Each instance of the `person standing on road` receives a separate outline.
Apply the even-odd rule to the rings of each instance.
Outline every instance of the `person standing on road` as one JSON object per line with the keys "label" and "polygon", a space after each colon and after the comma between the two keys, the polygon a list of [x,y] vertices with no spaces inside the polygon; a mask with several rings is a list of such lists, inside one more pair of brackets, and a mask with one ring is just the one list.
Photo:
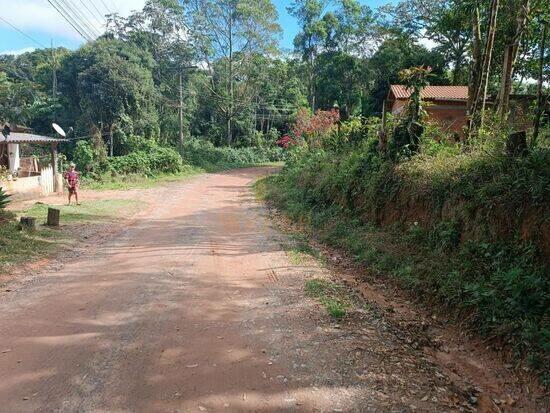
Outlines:
{"label": "person standing on road", "polygon": [[64,173],[64,177],[68,190],[68,205],[72,204],[71,203],[71,199],[73,195],[75,196],[76,204],[80,205],[78,196],[79,180],[79,175],[76,170],[76,166],[74,163],[70,163],[68,170]]}

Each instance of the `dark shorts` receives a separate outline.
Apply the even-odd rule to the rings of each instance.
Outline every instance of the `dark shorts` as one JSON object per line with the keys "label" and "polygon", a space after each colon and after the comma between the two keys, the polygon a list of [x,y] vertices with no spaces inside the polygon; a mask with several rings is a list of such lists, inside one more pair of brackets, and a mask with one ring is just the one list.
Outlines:
{"label": "dark shorts", "polygon": [[77,194],[78,192],[78,187],[70,187],[68,188],[69,194]]}

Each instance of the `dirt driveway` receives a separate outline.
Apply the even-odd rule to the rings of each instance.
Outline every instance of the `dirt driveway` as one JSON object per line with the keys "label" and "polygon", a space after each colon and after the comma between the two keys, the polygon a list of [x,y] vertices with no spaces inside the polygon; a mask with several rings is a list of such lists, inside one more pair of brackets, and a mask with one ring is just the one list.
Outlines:
{"label": "dirt driveway", "polygon": [[282,235],[272,228],[261,206],[254,201],[248,185],[268,170],[258,168],[206,175],[157,189],[150,198],[151,208],[114,238],[69,261],[56,270],[47,270],[0,296],[0,412],[343,412],[474,411],[474,397],[453,385],[445,373],[414,346],[404,346],[404,338],[374,310],[358,310],[347,320],[335,323],[318,304],[304,295],[304,280],[321,274],[322,270],[313,265],[294,265],[281,247]]}

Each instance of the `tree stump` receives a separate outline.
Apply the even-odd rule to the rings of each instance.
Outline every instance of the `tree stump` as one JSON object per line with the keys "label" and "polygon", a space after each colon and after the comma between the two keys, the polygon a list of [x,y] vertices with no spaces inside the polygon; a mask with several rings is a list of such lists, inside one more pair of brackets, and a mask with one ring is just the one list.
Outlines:
{"label": "tree stump", "polygon": [[47,223],[48,226],[59,226],[60,218],[60,210],[58,209],[52,208],[48,208]]}
{"label": "tree stump", "polygon": [[519,131],[509,135],[506,144],[506,151],[509,156],[513,157],[524,156],[528,153],[528,149],[526,137],[526,131]]}
{"label": "tree stump", "polygon": [[36,219],[33,217],[21,217],[20,219],[20,223],[21,229],[35,230],[36,228]]}

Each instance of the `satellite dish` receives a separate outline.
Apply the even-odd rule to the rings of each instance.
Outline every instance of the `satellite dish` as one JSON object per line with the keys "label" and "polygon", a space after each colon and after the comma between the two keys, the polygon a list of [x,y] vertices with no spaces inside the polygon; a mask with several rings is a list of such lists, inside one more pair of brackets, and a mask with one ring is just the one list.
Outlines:
{"label": "satellite dish", "polygon": [[52,123],[52,126],[53,128],[60,136],[65,137],[66,137],[66,133],[65,132],[58,124],[54,123]]}

